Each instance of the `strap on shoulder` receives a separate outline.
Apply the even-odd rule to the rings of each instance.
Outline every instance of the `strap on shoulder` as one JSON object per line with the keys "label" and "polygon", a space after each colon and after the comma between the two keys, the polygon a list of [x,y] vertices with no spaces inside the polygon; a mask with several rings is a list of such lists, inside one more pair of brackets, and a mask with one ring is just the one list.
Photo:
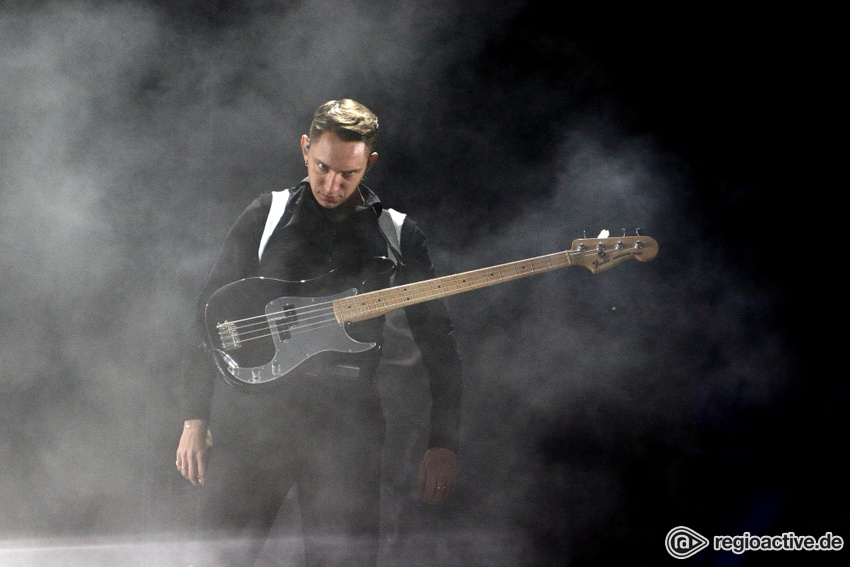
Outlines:
{"label": "strap on shoulder", "polygon": [[[407,215],[390,208],[382,211],[378,219],[380,228],[387,240],[388,250],[392,261],[397,265],[402,264],[402,257],[400,249],[401,232],[403,223]],[[262,259],[263,253],[268,242],[284,213],[290,198],[290,189],[271,192],[272,200],[269,212],[260,241],[258,251],[258,261]]]}
{"label": "strap on shoulder", "polygon": [[284,190],[272,192],[272,202],[260,242],[258,252],[258,261],[262,259],[263,252],[271,236],[284,213],[289,200],[290,194],[289,188]]}
{"label": "strap on shoulder", "polygon": [[394,263],[399,266],[402,262],[402,257],[400,249],[401,230],[406,215],[391,208],[382,210],[379,220],[379,225],[387,240],[388,250]]}

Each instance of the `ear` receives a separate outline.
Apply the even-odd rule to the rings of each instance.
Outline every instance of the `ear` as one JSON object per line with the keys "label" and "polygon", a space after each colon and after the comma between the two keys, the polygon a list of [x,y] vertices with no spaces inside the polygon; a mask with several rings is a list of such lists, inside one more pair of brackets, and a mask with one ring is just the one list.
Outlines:
{"label": "ear", "polygon": [[306,135],[302,135],[300,143],[303,156],[306,162],[308,157],[310,142],[310,138]]}
{"label": "ear", "polygon": [[377,152],[373,152],[369,157],[367,162],[366,171],[368,171],[376,162],[378,158],[378,154]]}

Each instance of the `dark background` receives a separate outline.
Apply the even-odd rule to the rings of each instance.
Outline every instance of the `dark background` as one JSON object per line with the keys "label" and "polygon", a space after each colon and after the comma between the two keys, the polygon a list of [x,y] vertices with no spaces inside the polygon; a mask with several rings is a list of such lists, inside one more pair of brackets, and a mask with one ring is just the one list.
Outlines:
{"label": "dark background", "polygon": [[[47,565],[29,554],[49,542],[66,566],[93,537],[139,543],[110,564],[169,565],[172,544],[181,540],[197,495],[172,469],[181,420],[177,401],[179,348],[199,288],[232,221],[257,193],[292,185],[304,175],[297,143],[316,106],[331,98],[354,97],[378,113],[382,128],[379,163],[366,182],[391,206],[410,213],[429,235],[433,260],[444,274],[566,249],[584,233],[640,229],[660,243],[659,257],[651,263],[629,263],[601,275],[569,269],[450,298],[466,369],[461,484],[451,503],[435,511],[412,507],[395,484],[409,477],[418,457],[427,402],[414,371],[388,366],[383,382],[389,421],[386,564],[495,565],[593,565],[605,561],[673,562],[662,545],[669,529],[683,524],[705,535],[848,534],[845,466],[839,463],[846,428],[847,388],[827,362],[842,347],[830,324],[842,304],[821,271],[832,244],[833,180],[822,180],[832,129],[830,13],[748,11],[718,4],[670,8],[511,2],[167,1],[2,2],[0,17],[0,483],[0,565]],[[705,552],[688,561],[713,565],[760,565],[778,556],[764,552],[736,555]],[[846,552],[805,554],[806,563],[846,560]]]}

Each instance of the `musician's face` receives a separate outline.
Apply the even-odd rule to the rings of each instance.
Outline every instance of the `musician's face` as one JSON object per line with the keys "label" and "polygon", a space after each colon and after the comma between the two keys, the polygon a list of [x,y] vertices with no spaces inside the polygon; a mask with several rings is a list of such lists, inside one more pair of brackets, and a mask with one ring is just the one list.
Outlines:
{"label": "musician's face", "polygon": [[325,132],[317,139],[312,140],[305,135],[301,140],[302,151],[308,168],[308,178],[314,196],[321,206],[341,212],[349,212],[362,202],[362,198],[357,188],[365,173],[376,161],[377,153],[370,153],[364,142],[344,141],[332,132]]}

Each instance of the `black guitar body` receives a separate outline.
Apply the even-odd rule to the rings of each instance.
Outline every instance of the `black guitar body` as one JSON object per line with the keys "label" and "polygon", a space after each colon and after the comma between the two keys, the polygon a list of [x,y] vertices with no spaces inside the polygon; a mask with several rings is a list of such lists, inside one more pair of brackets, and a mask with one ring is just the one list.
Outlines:
{"label": "black guitar body", "polygon": [[[337,364],[356,364],[359,357],[371,355],[380,342],[382,317],[354,324],[339,324],[333,314],[332,301],[359,293],[355,287],[333,295],[315,295],[327,291],[335,279],[332,273],[315,280],[294,282],[262,277],[251,277],[234,282],[219,289],[208,300],[205,309],[205,324],[217,368],[228,383],[241,386],[269,384],[277,380],[320,365]],[[360,288],[372,287],[365,283]],[[382,275],[388,273],[385,265]]]}

